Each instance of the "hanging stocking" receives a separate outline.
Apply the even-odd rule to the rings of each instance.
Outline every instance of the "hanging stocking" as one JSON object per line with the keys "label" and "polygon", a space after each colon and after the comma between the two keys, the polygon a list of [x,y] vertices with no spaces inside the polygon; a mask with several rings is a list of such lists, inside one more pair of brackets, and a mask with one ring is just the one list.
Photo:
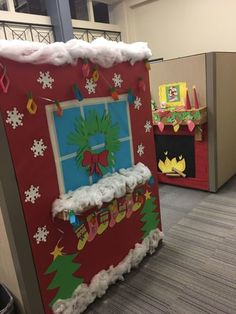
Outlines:
{"label": "hanging stocking", "polygon": [[144,196],[140,194],[140,193],[136,191],[134,197],[134,204],[132,208],[132,209],[134,212],[140,209],[144,202]]}
{"label": "hanging stocking", "polygon": [[118,223],[122,221],[124,219],[126,215],[126,203],[125,198],[123,198],[119,200],[118,203],[118,212],[119,212],[116,218],[116,223]]}
{"label": "hanging stocking", "polygon": [[88,233],[84,225],[84,223],[80,223],[82,224],[75,230],[75,232],[79,240],[78,243],[77,248],[78,250],[82,250],[83,249],[85,245],[88,240]]}
{"label": "hanging stocking", "polygon": [[103,233],[108,227],[109,223],[109,213],[108,209],[104,209],[100,211],[99,216],[99,228],[98,226],[97,234],[99,234],[99,235]]}
{"label": "hanging stocking", "polygon": [[126,205],[127,207],[126,218],[130,218],[131,214],[132,216],[133,211],[132,209],[134,204],[133,197],[133,195],[131,194],[127,194],[126,197]]}
{"label": "hanging stocking", "polygon": [[97,233],[98,226],[97,215],[94,213],[93,213],[87,216],[87,222],[89,230],[88,233],[89,234],[88,237],[88,241],[91,242],[95,237]]}
{"label": "hanging stocking", "polygon": [[116,224],[116,216],[117,218],[119,211],[118,213],[118,209],[117,200],[113,200],[111,204],[108,207],[108,208],[110,212],[110,221],[109,225],[111,228],[115,226],[114,225]]}

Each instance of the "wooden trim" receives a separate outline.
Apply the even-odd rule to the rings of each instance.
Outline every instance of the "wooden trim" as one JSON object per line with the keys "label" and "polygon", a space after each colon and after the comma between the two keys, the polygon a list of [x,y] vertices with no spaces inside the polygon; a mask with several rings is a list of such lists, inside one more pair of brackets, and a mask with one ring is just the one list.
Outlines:
{"label": "wooden trim", "polygon": [[15,12],[15,10],[14,1],[12,0],[6,0],[7,8],[9,12]]}
{"label": "wooden trim", "polygon": [[109,31],[120,32],[120,28],[118,25],[112,24],[101,23],[97,22],[86,21],[71,19],[73,28],[78,28],[91,29],[96,30]]}
{"label": "wooden trim", "polygon": [[216,92],[216,55],[213,51],[212,53],[206,53],[206,93],[208,113],[208,154],[209,176],[209,190],[212,192],[216,192],[218,187],[217,186],[217,145],[217,127],[216,123],[217,119]]}
{"label": "wooden trim", "polygon": [[51,20],[49,16],[45,16],[33,14],[22,13],[16,12],[0,11],[1,13],[1,21],[15,23],[31,24],[48,25],[52,26]]}

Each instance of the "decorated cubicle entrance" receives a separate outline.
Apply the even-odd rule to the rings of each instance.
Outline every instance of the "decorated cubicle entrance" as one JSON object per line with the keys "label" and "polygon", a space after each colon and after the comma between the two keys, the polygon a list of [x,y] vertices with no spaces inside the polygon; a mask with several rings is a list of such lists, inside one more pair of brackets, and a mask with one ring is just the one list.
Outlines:
{"label": "decorated cubicle entrance", "polygon": [[16,177],[35,266],[45,313],[80,313],[98,296],[103,295],[110,284],[121,278],[123,274],[138,264],[148,252],[153,252],[162,236],[160,218],[155,159],[155,152],[151,117],[147,59],[150,55],[150,51],[145,44],[135,44],[113,43],[100,39],[91,44],[73,40],[65,44],[58,43],[47,46],[28,43],[2,43],[1,58],[1,102],[0,107]]}

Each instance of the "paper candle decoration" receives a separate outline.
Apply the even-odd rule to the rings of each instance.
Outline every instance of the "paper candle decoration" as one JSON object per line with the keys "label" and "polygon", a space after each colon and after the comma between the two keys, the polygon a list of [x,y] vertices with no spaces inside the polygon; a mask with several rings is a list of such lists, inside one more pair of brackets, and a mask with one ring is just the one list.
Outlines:
{"label": "paper candle decoration", "polygon": [[195,86],[193,86],[194,101],[194,105],[195,109],[199,109],[200,106],[199,103],[196,90]]}
{"label": "paper candle decoration", "polygon": [[187,110],[191,109],[191,105],[189,97],[188,89],[186,89],[186,93],[185,104],[185,109]]}

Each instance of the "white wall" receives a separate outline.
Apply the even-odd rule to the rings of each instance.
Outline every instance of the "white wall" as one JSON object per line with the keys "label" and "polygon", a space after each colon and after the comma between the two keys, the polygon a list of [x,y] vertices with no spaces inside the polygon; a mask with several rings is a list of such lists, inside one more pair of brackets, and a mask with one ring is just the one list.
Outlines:
{"label": "white wall", "polygon": [[216,51],[236,51],[236,0],[158,0],[142,1],[126,0],[119,4],[112,7],[111,14],[112,21],[120,25],[123,35],[123,40],[134,41],[147,41],[153,53],[154,58],[160,57],[169,58],[184,56],[203,52]]}

